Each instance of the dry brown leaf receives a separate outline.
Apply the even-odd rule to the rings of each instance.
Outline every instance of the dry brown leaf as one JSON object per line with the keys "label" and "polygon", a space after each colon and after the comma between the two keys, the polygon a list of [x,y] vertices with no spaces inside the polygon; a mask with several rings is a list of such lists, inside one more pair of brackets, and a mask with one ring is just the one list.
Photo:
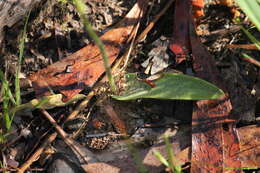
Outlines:
{"label": "dry brown leaf", "polygon": [[[64,95],[64,101],[67,101],[82,90],[93,86],[93,85],[105,70],[103,64],[102,58],[99,50],[97,46],[93,44],[90,44],[69,56],[29,76],[36,93],[36,96],[39,97],[50,94],[50,90],[58,91]],[[103,41],[106,50],[109,57],[109,63],[112,64],[118,55],[123,45],[131,34],[135,26],[140,20],[144,13],[148,3],[144,0],[138,0],[138,1],[122,21],[114,28],[104,34],[99,38]]]}

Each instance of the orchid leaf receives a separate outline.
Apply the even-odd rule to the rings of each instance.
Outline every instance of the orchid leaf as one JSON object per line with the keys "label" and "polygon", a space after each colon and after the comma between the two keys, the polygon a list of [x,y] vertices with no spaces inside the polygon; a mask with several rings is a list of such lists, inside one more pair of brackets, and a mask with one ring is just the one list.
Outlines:
{"label": "orchid leaf", "polygon": [[126,80],[128,87],[122,95],[118,96],[111,96],[115,99],[120,100],[133,100],[143,98],[163,99],[180,100],[202,100],[217,99],[224,95],[223,91],[214,85],[204,80],[194,77],[182,74],[176,73],[162,73],[159,78],[151,81],[143,80],[139,80],[136,73],[130,73],[126,75]]}

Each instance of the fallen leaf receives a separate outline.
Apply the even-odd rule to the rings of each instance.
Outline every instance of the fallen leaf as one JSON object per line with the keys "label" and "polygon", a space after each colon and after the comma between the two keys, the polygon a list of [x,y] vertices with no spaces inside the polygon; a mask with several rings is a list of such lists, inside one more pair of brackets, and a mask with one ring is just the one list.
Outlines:
{"label": "fallen leaf", "polygon": [[[69,56],[29,76],[29,78],[32,82],[37,98],[46,95],[50,95],[50,90],[58,91],[64,95],[63,101],[67,101],[82,90],[93,86],[93,85],[105,70],[103,64],[102,58],[99,50],[97,46],[93,44],[90,44]],[[112,64],[118,55],[123,45],[131,34],[133,30],[135,25],[139,22],[144,13],[148,3],[144,0],[139,0],[133,7],[122,21],[114,28],[104,34],[100,38],[103,42],[109,58],[109,63]]]}
{"label": "fallen leaf", "polygon": [[200,18],[204,16],[204,0],[192,0],[193,14],[194,20],[195,18],[198,22]]}

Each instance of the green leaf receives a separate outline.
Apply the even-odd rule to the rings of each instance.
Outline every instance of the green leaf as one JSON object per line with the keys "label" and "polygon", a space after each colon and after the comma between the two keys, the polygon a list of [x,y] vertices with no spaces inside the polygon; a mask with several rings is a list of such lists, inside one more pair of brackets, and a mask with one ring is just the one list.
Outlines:
{"label": "green leaf", "polygon": [[240,7],[250,19],[255,25],[258,29],[260,32],[260,4],[258,0],[236,0],[236,1]]}
{"label": "green leaf", "polygon": [[[256,46],[260,51],[260,41],[259,41],[246,29],[242,26],[241,27],[242,31],[244,32],[251,41],[252,42],[256,45]],[[259,9],[260,11],[260,8]]]}
{"label": "green leaf", "polygon": [[27,31],[26,33],[29,18],[30,14],[30,10],[26,18],[24,26],[22,33],[22,35],[19,45],[19,55],[17,67],[16,71],[15,80],[15,94],[16,104],[19,105],[21,104],[21,100],[20,85],[20,79],[19,74],[20,76],[22,62],[24,54],[25,41],[27,36]]}
{"label": "green leaf", "polygon": [[173,151],[173,147],[170,142],[169,139],[169,137],[165,135],[164,138],[165,143],[166,147],[167,154],[169,162],[169,168],[173,171],[171,172],[179,173],[183,172],[181,170],[181,166],[179,165],[178,164],[174,156]]}
{"label": "green leaf", "polygon": [[167,160],[161,155],[161,153],[156,150],[152,150],[154,154],[162,164],[163,164],[167,167],[169,167],[169,164]]}
{"label": "green leaf", "polygon": [[152,85],[147,84],[146,80],[141,80],[137,78],[137,73],[130,73],[126,74],[126,78],[128,86],[128,89],[124,92],[122,96],[111,96],[115,99],[120,100],[132,100],[142,98],[164,99],[181,100],[202,100],[217,99],[223,96],[225,93],[214,85],[208,82],[195,77],[190,76],[182,74],[172,73],[162,73],[160,78],[148,82],[152,83]]}

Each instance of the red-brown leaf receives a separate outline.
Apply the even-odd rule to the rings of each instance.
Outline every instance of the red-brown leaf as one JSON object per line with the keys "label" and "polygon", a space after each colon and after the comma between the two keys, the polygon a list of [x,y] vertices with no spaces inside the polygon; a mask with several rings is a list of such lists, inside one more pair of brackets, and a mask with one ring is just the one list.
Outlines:
{"label": "red-brown leaf", "polygon": [[[50,90],[58,91],[65,96],[64,101],[68,100],[81,91],[86,88],[93,86],[93,85],[105,70],[103,64],[102,58],[99,50],[96,45],[90,44],[69,56],[51,65],[46,68],[41,70],[36,73],[32,74],[29,78],[31,80],[37,96],[50,95]],[[112,64],[118,55],[123,45],[127,40],[131,34],[135,26],[139,21],[143,14],[146,8],[148,3],[144,0],[138,0],[138,1],[131,10],[126,16],[120,23],[120,25],[112,29],[104,34],[99,38],[103,41],[106,50],[109,57],[109,63]]]}

